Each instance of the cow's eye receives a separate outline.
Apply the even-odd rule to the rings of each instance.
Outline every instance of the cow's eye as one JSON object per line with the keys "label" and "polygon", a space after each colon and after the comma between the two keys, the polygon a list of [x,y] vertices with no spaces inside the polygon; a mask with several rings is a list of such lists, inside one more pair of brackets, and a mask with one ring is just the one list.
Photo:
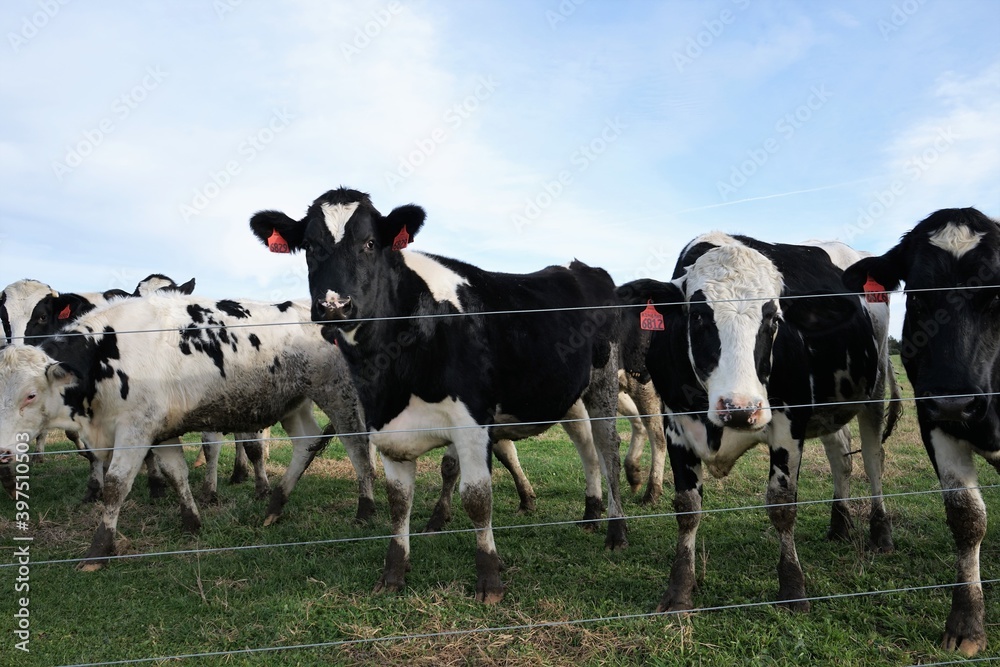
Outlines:
{"label": "cow's eye", "polygon": [[39,324],[46,324],[47,322],[47,316],[45,315],[40,315],[37,320]]}
{"label": "cow's eye", "polygon": [[24,404],[26,405],[30,403],[35,400],[37,396],[36,392],[33,391],[28,393],[24,400]]}
{"label": "cow's eye", "polygon": [[368,239],[364,245],[364,250],[369,251],[374,250],[375,246],[375,242],[374,239]]}

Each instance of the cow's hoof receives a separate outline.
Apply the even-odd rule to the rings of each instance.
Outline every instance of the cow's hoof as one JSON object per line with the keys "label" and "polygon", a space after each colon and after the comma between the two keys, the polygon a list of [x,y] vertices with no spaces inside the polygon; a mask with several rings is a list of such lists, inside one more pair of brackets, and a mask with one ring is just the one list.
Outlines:
{"label": "cow's hoof", "polygon": [[255,495],[256,499],[263,499],[268,497],[270,493],[270,489],[268,485],[264,484],[264,485],[255,487]]}
{"label": "cow's hoof", "polygon": [[798,600],[790,600],[777,603],[777,606],[787,609],[790,611],[798,613],[805,613],[809,612],[811,606],[809,600],[796,599]]}
{"label": "cow's hoof", "polygon": [[635,466],[631,465],[627,462],[624,464],[626,480],[633,494],[638,493],[642,483],[639,469]]}
{"label": "cow's hoof", "polygon": [[202,523],[200,517],[197,513],[187,508],[182,508],[181,512],[182,518],[182,528],[184,532],[195,534],[199,533]]}
{"label": "cow's hoof", "polygon": [[369,498],[359,498],[357,512],[354,520],[356,524],[365,525],[370,525],[375,514],[375,504],[373,499]]}
{"label": "cow's hoof", "polygon": [[425,526],[423,532],[428,533],[441,532],[451,519],[451,514],[435,510]]}
{"label": "cow's hoof", "polygon": [[215,490],[210,492],[203,492],[201,496],[201,502],[205,504],[212,505],[220,505],[220,499],[218,494]]}
{"label": "cow's hoof", "polygon": [[628,546],[627,533],[627,527],[623,518],[609,520],[605,543],[605,548],[612,551],[623,550]]}
{"label": "cow's hoof", "polygon": [[985,650],[987,643],[986,636],[976,637],[965,637],[946,632],[942,641],[942,648],[949,651],[957,651],[967,658],[975,657],[981,651]]}
{"label": "cow's hoof", "polygon": [[280,514],[269,514],[266,518],[263,525],[266,527],[270,526],[277,522],[280,517]]}
{"label": "cow's hoof", "polygon": [[235,485],[245,482],[249,477],[249,471],[239,467],[235,467],[229,481],[230,484]]}
{"label": "cow's hoof", "polygon": [[150,483],[148,488],[150,500],[153,500],[165,498],[167,494],[166,486],[161,483]]}
{"label": "cow's hoof", "polygon": [[376,584],[372,592],[376,594],[387,593],[396,593],[401,591],[405,586],[405,579],[403,578],[388,577],[384,574]]}
{"label": "cow's hoof", "polygon": [[682,616],[689,616],[693,607],[693,605],[686,603],[667,601],[662,601],[656,608],[656,613],[665,613]]}
{"label": "cow's hoof", "polygon": [[655,505],[659,500],[662,495],[662,488],[647,487],[646,492],[639,502],[642,505]]}
{"label": "cow's hoof", "polygon": [[891,522],[886,518],[884,519],[873,519],[870,524],[870,534],[869,545],[872,551],[878,553],[891,553],[894,549],[894,545],[891,533]]}
{"label": "cow's hoof", "polygon": [[77,568],[80,572],[95,572],[100,570],[104,568],[107,562],[96,562],[90,561],[79,564]]}
{"label": "cow's hoof", "polygon": [[536,500],[533,496],[522,500],[519,505],[517,512],[519,514],[531,514],[535,512],[536,508]]}
{"label": "cow's hoof", "polygon": [[81,504],[88,504],[97,502],[102,499],[102,494],[100,490],[96,490],[88,488],[87,492],[85,494],[81,500]]}
{"label": "cow's hoof", "polygon": [[477,591],[476,596],[476,600],[485,604],[497,604],[503,600],[505,592],[502,586],[498,589],[481,591]]}

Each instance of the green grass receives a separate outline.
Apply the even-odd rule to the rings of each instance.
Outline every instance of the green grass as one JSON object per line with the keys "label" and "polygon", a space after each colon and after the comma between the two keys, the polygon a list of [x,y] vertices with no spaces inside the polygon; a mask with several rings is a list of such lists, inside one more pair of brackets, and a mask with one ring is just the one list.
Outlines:
{"label": "green grass", "polygon": [[[777,540],[763,509],[714,513],[704,517],[699,534],[696,603],[704,607],[751,605],[678,617],[649,617],[378,642],[364,640],[651,613],[662,594],[675,548],[676,526],[667,492],[658,507],[643,507],[626,491],[630,546],[624,552],[605,552],[602,534],[587,533],[575,525],[497,529],[495,538],[505,564],[506,599],[490,608],[474,602],[473,536],[469,533],[414,536],[407,590],[397,595],[372,595],[387,545],[383,539],[122,560],[93,575],[77,572],[71,564],[34,565],[31,570],[31,653],[15,651],[10,619],[15,610],[12,569],[0,570],[0,665],[54,665],[344,641],[343,646],[194,659],[198,665],[491,665],[903,665],[956,659],[937,648],[951,601],[946,589],[814,601],[810,614],[793,614],[764,603],[776,597]],[[175,499],[150,503],[143,479],[138,480],[119,520],[120,546],[128,553],[372,537],[390,532],[384,490],[377,487],[378,516],[371,527],[354,526],[355,482],[343,448],[336,442],[304,475],[278,525],[262,528],[266,501],[253,499],[252,486],[220,484],[221,503],[201,506],[204,525],[198,539],[182,533]],[[939,494],[889,498],[897,550],[885,556],[866,552],[861,537],[843,544],[824,540],[830,506],[819,504],[800,507],[796,536],[810,596],[828,596],[951,583],[954,571],[954,550]],[[534,516],[517,515],[517,496],[507,472],[495,469],[494,525],[499,528],[577,519],[582,516],[584,479],[575,451],[560,428],[519,446],[521,461],[539,496]],[[74,455],[53,457],[32,469],[33,560],[76,558],[85,552],[97,523],[100,507],[79,505],[87,479],[85,461]],[[897,434],[887,443],[885,490],[890,494],[938,487],[920,440],[911,403]],[[768,471],[766,452],[760,447],[740,461],[730,478],[706,481],[705,509],[761,505]],[[808,446],[801,474],[800,500],[826,500],[832,495],[828,466],[818,441]],[[429,516],[439,487],[438,454],[421,463],[412,525],[419,529]],[[982,549],[983,579],[995,578],[999,536],[991,528]],[[5,562],[13,550],[12,504],[3,500],[0,523]],[[275,482],[289,459],[289,445],[272,446],[269,474]],[[996,591],[987,589],[987,623],[1000,623]],[[854,495],[868,494],[860,457],[856,457]],[[855,526],[866,529],[866,502],[856,502]],[[988,656],[997,655],[1000,633],[990,624]],[[456,499],[455,529],[471,526]],[[232,449],[225,449],[221,478],[231,470]],[[989,508],[996,506],[997,490],[983,491]],[[193,469],[190,481],[197,491],[204,472]],[[995,474],[982,469],[983,484],[996,483]]]}

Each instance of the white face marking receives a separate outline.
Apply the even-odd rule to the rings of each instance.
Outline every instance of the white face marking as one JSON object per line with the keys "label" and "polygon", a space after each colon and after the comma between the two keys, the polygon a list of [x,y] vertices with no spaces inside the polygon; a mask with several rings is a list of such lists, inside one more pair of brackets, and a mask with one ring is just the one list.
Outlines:
{"label": "white face marking", "polygon": [[969,442],[952,436],[937,427],[930,431],[930,439],[942,484],[944,488],[969,488],[978,486],[978,476],[973,457],[973,450]]}
{"label": "white face marking", "polygon": [[326,203],[320,204],[324,214],[324,221],[337,244],[343,239],[345,233],[346,225],[354,213],[358,206],[358,202],[353,202],[349,204],[330,204]]}
{"label": "white face marking", "polygon": [[941,249],[951,253],[957,260],[965,254],[977,246],[984,234],[973,232],[966,226],[949,223],[928,238],[930,243]]}
{"label": "white face marking", "polygon": [[421,253],[402,249],[401,254],[407,266],[423,280],[430,290],[435,300],[440,302],[445,301],[452,303],[459,312],[464,312],[458,296],[457,290],[459,286],[468,284],[468,280],[433,259]]}
{"label": "white face marking", "polygon": [[754,356],[757,335],[763,321],[762,308],[766,300],[775,299],[781,294],[783,282],[780,272],[764,255],[738,242],[733,242],[708,251],[689,267],[684,281],[687,300],[700,289],[712,308],[721,346],[719,363],[705,382],[709,405],[708,417],[715,425],[724,426],[719,408],[724,401],[741,408],[759,406],[760,410],[755,420],[756,427],[764,427],[771,419],[766,389],[758,379]]}
{"label": "white face marking", "polygon": [[40,300],[47,296],[59,296],[57,292],[47,285],[38,281],[25,279],[15,282],[7,286],[3,291],[6,295],[5,305],[12,335],[16,339],[8,342],[14,344],[22,344],[26,326],[31,316],[33,310]]}

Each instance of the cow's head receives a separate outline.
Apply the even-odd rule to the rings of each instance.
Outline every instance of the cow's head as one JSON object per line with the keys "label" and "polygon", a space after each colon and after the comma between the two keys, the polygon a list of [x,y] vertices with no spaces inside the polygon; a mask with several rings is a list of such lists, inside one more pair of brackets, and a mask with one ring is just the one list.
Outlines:
{"label": "cow's head", "polygon": [[702,254],[676,282],[683,296],[686,311],[689,357],[695,374],[708,394],[708,418],[717,425],[749,430],[759,430],[770,422],[771,413],[767,395],[767,383],[770,375],[772,348],[781,313],[778,298],[782,290],[782,277],[772,262],[760,253],[738,242],[733,242],[711,248]]}
{"label": "cow's head", "polygon": [[880,257],[865,258],[850,267],[843,276],[848,290],[861,292],[866,284],[879,284],[887,290],[895,290],[902,281],[906,283],[906,310],[902,334],[902,359],[917,396],[918,413],[935,421],[971,422],[984,418],[991,400],[987,394],[997,390],[993,378],[1000,354],[1000,231],[998,224],[974,208],[941,210],[932,214],[903,236],[899,244]]}
{"label": "cow's head", "polygon": [[68,324],[94,308],[93,304],[83,296],[71,293],[62,293],[43,297],[36,303],[30,315],[24,331],[25,343],[31,345],[38,345],[46,337],[51,336]]}
{"label": "cow's head", "polygon": [[[393,255],[413,239],[425,219],[424,210],[414,205],[400,206],[384,217],[373,206],[368,194],[342,188],[325,193],[313,202],[303,219],[296,221],[283,213],[263,210],[252,217],[250,224],[255,235],[273,250],[293,252],[304,250],[306,255],[314,321],[360,320],[380,314],[379,303],[383,273],[400,261]],[[348,330],[357,327],[356,321],[342,324]]]}
{"label": "cow's head", "polygon": [[0,346],[13,343],[22,344],[26,341],[22,339],[35,306],[45,297],[59,295],[50,286],[35,280],[26,279],[17,281],[7,286],[0,295],[0,323],[3,329],[3,340]]}
{"label": "cow's head", "polygon": [[778,298],[782,290],[782,277],[772,262],[758,252],[728,237],[716,234],[710,243],[694,242],[682,256],[697,257],[678,278],[669,283],[650,280],[636,281],[618,290],[625,303],[641,304],[648,299],[657,304],[656,310],[664,316],[664,328],[669,332],[675,331],[679,341],[681,328],[694,378],[707,395],[708,417],[715,425],[745,430],[760,430],[772,419],[766,386],[770,375],[772,349],[781,314]]}
{"label": "cow's head", "polygon": [[[63,391],[77,383],[78,378],[71,370],[54,360],[36,346],[11,345],[0,350],[0,465],[11,467],[18,454],[27,453],[28,445],[44,430],[66,418],[68,414],[63,398]],[[4,474],[4,480],[13,478]]]}
{"label": "cow's head", "polygon": [[171,293],[176,293],[189,295],[193,293],[195,286],[195,279],[193,278],[185,283],[179,285],[172,279],[162,274],[152,274],[139,282],[133,292],[130,296],[140,297],[148,295],[152,293],[161,291]]}

